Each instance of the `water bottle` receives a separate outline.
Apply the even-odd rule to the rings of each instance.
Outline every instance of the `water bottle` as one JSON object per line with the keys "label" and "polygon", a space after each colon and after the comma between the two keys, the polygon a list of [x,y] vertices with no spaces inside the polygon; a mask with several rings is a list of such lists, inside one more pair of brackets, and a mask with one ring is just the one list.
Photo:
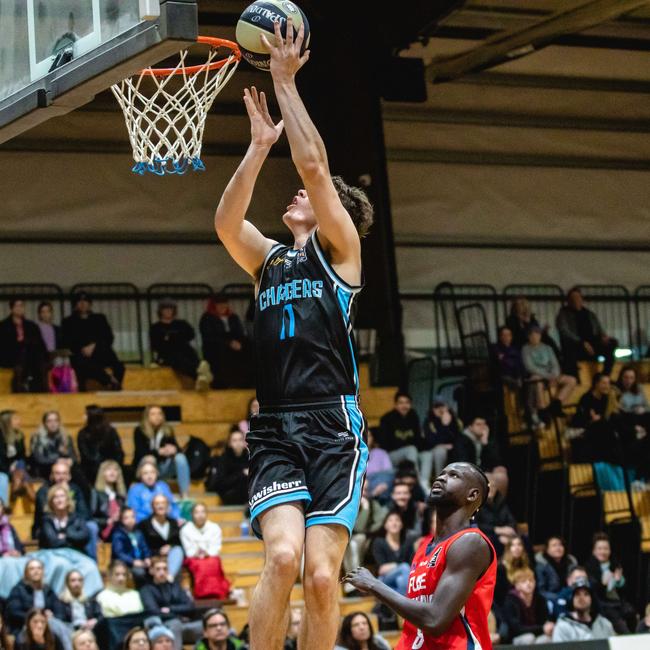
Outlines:
{"label": "water bottle", "polygon": [[249,535],[250,525],[248,519],[243,519],[240,525],[240,536],[243,537],[248,537]]}

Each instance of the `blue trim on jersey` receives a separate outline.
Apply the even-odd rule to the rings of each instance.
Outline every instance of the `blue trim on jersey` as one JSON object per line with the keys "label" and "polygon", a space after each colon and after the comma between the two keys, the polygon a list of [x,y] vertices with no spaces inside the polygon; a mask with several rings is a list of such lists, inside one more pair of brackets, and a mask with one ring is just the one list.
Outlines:
{"label": "blue trim on jersey", "polygon": [[351,305],[354,295],[343,287],[339,286],[334,286],[338,304],[341,309],[345,324],[348,329],[348,340],[353,368],[354,373],[355,387],[358,392],[360,386],[357,364],[351,334],[349,330]]}
{"label": "blue trim on jersey", "polygon": [[459,614],[462,623],[465,629],[467,636],[467,650],[475,650],[476,646],[474,639],[474,636],[467,620],[463,614]]}
{"label": "blue trim on jersey", "polygon": [[358,440],[358,448],[359,458],[355,470],[354,484],[350,499],[346,505],[337,512],[330,514],[317,515],[312,517],[308,515],[305,526],[332,524],[339,524],[345,527],[351,536],[358,515],[364,478],[369,455],[368,447],[363,439],[364,419],[358,407],[356,396],[346,394],[343,398],[343,408],[349,420],[351,432]]}
{"label": "blue trim on jersey", "polygon": [[318,237],[318,229],[312,234],[311,238],[319,260],[327,273],[333,281],[342,286],[349,291],[356,294],[363,288],[363,285],[355,286],[350,285],[341,278],[336,272],[326,258]]}

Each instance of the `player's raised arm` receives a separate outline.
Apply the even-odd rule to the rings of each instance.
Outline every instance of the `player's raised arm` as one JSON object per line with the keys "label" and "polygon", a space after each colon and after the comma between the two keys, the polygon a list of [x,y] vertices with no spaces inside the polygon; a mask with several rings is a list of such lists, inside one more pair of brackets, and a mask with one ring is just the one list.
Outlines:
{"label": "player's raised arm", "polygon": [[465,534],[449,547],[446,558],[447,564],[433,595],[429,602],[423,602],[403,596],[381,582],[365,569],[360,568],[347,575],[344,580],[363,592],[372,594],[403,618],[430,635],[436,637],[442,635],[460,613],[471,593],[477,581],[490,565],[491,559],[491,552],[487,544],[479,534]]}
{"label": "player's raised arm", "polygon": [[272,146],[276,142],[283,130],[283,123],[274,124],[269,113],[264,92],[258,95],[257,90],[253,87],[244,91],[244,101],[251,124],[251,143],[241,163],[225,189],[215,213],[215,227],[217,234],[232,257],[246,272],[255,277],[269,251],[275,242],[265,236],[251,223],[245,219],[257,178]]}
{"label": "player's raised arm", "polygon": [[291,150],[292,159],[303,181],[317,220],[321,243],[329,250],[333,263],[355,266],[359,274],[361,266],[359,234],[349,214],[343,206],[331,178],[325,146],[300,97],[295,82],[295,74],[309,58],[308,49],[301,57],[301,49],[304,37],[304,27],[301,23],[295,42],[293,25],[290,17],[287,22],[286,39],[282,38],[279,22],[275,22],[275,42],[271,43],[264,35],[260,36],[271,54],[270,67],[277,99],[283,118]]}

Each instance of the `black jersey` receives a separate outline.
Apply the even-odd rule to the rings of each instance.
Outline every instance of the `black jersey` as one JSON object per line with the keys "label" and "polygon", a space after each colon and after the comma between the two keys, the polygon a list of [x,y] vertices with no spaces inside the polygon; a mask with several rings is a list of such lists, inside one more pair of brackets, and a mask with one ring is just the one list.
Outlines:
{"label": "black jersey", "polygon": [[333,270],[320,245],[315,231],[304,247],[298,250],[278,244],[267,255],[260,274],[254,326],[257,372],[257,397],[262,404],[285,404],[291,402],[305,402],[358,393],[358,375],[353,328],[354,298],[361,288],[348,285]]}

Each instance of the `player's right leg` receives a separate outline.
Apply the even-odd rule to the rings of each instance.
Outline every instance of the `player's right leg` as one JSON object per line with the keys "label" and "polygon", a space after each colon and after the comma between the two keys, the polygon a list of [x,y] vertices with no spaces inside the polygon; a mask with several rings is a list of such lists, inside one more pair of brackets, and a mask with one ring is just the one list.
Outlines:
{"label": "player's right leg", "polygon": [[254,593],[250,610],[250,650],[282,650],[284,643],[288,622],[290,595],[299,573],[305,536],[305,522],[301,502],[295,502],[273,506],[259,515],[259,525],[264,539],[265,563],[261,576]]}

